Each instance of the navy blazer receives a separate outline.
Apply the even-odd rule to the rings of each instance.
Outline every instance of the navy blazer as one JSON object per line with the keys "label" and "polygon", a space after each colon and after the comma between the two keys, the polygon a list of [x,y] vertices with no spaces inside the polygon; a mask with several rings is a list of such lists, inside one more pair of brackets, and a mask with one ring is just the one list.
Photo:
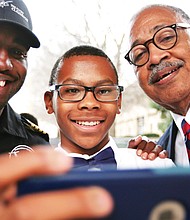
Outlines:
{"label": "navy blazer", "polygon": [[169,159],[170,157],[175,164],[175,146],[176,138],[178,130],[178,129],[174,121],[172,121],[172,122],[168,128],[165,132],[160,138],[157,143],[157,144],[161,145],[164,149],[168,151],[169,155]]}

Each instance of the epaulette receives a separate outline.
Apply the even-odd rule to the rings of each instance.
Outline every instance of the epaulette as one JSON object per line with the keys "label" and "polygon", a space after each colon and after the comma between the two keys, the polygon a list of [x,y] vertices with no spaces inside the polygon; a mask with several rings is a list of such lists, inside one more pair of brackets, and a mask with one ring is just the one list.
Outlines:
{"label": "epaulette", "polygon": [[32,131],[37,133],[42,136],[48,141],[49,141],[49,137],[48,133],[47,133],[41,129],[40,129],[38,125],[35,124],[28,119],[23,116],[21,116],[21,119],[26,128]]}

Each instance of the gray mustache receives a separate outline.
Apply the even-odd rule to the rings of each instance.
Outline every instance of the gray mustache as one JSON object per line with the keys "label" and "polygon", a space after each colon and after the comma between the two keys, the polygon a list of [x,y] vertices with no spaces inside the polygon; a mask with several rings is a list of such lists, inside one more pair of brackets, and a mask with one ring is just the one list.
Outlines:
{"label": "gray mustache", "polygon": [[156,75],[157,75],[159,71],[163,70],[164,68],[173,66],[178,68],[184,65],[184,62],[180,60],[179,61],[167,62],[161,62],[160,64],[156,65],[153,67],[152,68],[152,72],[149,78],[149,82],[148,82],[151,86],[152,82],[152,81]]}

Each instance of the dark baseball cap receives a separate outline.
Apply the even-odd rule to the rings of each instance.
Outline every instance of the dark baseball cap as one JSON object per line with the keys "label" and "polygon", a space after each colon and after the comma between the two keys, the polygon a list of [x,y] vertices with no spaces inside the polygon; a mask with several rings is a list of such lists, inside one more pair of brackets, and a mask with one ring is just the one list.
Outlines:
{"label": "dark baseball cap", "polygon": [[7,23],[12,24],[16,26],[21,29],[26,36],[27,39],[26,39],[29,44],[30,47],[38,48],[40,45],[40,43],[38,39],[34,33],[32,31],[32,22],[30,14],[25,4],[22,0],[0,0],[0,23]]}

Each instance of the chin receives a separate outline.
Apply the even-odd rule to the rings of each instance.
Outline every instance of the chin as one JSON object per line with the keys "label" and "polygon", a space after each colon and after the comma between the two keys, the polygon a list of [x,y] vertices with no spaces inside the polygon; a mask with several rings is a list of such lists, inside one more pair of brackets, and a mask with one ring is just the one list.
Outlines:
{"label": "chin", "polygon": [[96,144],[92,144],[86,143],[88,144],[81,144],[78,146],[82,146],[82,149],[91,151],[92,150],[95,148],[96,148]]}
{"label": "chin", "polygon": [[93,154],[99,151],[101,148],[100,146],[97,146],[97,143],[89,143],[89,142],[86,144],[82,144],[78,145],[83,147],[80,147],[83,149],[84,153],[88,154],[90,154],[88,155]]}

